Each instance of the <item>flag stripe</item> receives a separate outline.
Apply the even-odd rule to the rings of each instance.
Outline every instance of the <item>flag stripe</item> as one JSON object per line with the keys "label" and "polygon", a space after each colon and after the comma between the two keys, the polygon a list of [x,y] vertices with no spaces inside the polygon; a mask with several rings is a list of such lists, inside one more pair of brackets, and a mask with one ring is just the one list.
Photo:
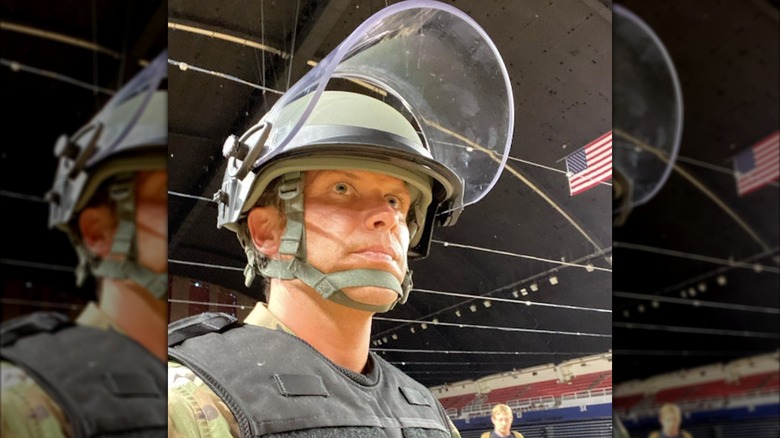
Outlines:
{"label": "flag stripe", "polygon": [[742,196],[758,189],[770,182],[780,178],[780,131],[776,131],[759,141],[752,146],[744,150],[734,157],[734,167],[738,194]]}
{"label": "flag stripe", "polygon": [[566,157],[567,174],[571,196],[581,193],[612,177],[612,131],[608,131],[586,145],[582,148]]}

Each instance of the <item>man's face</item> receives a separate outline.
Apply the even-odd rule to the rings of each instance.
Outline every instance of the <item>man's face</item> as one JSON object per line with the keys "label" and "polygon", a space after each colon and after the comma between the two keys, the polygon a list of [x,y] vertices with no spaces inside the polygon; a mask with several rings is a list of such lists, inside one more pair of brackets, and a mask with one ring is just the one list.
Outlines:
{"label": "man's face", "polygon": [[[410,238],[406,220],[411,200],[406,184],[400,179],[377,173],[350,170],[346,171],[306,171],[304,194],[304,212],[308,262],[322,272],[329,273],[355,269],[375,269],[389,272],[401,282],[404,278],[407,268],[406,256]],[[345,288],[345,293],[357,301],[370,304],[389,304],[398,297],[393,291],[375,287]]]}
{"label": "man's face", "polygon": [[142,265],[157,273],[167,272],[167,171],[159,170],[160,171],[140,172],[136,178],[136,228],[139,260]]}
{"label": "man's face", "polygon": [[676,432],[679,427],[681,420],[680,416],[673,410],[667,409],[660,413],[659,420],[661,424],[664,431]]}
{"label": "man's face", "polygon": [[494,425],[496,433],[500,435],[505,436],[509,434],[513,420],[513,416],[505,412],[500,412],[497,414],[492,416],[491,419]]}

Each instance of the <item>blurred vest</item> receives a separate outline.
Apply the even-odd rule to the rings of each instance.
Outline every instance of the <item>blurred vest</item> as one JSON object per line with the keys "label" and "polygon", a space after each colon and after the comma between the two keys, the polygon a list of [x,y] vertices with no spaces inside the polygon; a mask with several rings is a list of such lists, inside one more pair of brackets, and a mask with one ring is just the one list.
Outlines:
{"label": "blurred vest", "polygon": [[71,427],[74,438],[100,437],[105,438],[117,437],[130,438],[167,437],[167,373],[166,364],[132,339],[114,331],[76,325],[64,315],[52,312],[37,312],[4,322],[0,327],[0,357],[23,369],[61,408]]}

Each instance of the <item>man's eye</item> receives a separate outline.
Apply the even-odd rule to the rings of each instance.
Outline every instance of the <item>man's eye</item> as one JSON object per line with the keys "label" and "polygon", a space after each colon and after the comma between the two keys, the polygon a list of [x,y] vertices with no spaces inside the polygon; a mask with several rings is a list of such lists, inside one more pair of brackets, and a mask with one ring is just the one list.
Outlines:
{"label": "man's eye", "polygon": [[349,186],[345,183],[338,183],[333,186],[333,191],[340,194],[345,194],[349,193]]}
{"label": "man's eye", "polygon": [[400,199],[394,196],[388,196],[387,199],[389,205],[395,209],[400,209],[402,206]]}

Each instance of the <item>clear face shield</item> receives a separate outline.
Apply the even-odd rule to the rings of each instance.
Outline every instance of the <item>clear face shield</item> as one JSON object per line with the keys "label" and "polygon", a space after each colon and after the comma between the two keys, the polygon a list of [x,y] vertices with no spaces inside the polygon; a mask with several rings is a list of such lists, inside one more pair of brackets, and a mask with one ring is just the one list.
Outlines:
{"label": "clear face shield", "polygon": [[[337,82],[349,82],[362,89],[364,93],[385,101],[391,101],[407,114],[424,140],[424,150],[418,154],[446,167],[460,179],[462,188],[439,213],[445,213],[452,224],[462,209],[484,197],[498,180],[509,153],[514,123],[514,106],[511,87],[506,68],[494,44],[477,23],[461,11],[442,3],[420,0],[404,2],[387,7],[369,18],[313,69],[288,90],[260,122],[269,122],[272,127],[265,135],[251,129],[240,138],[244,148],[252,151],[241,159],[231,158],[227,171],[243,180],[247,173],[236,169],[258,168],[302,146],[296,140],[324,91]],[[220,225],[237,219],[237,205],[230,205],[231,214],[220,220]],[[239,200],[247,199],[250,184],[245,180]]]}
{"label": "clear face shield", "polygon": [[167,75],[167,49],[160,54],[143,70],[132,79],[110,99],[91,121],[72,136],[62,135],[55,144],[54,153],[59,160],[53,188],[47,195],[50,201],[50,227],[67,225],[74,213],[83,207],[99,184],[96,178],[90,178],[94,167],[108,158],[149,145],[160,147],[167,144],[167,100],[163,93],[156,93],[161,82]]}
{"label": "clear face shield", "polygon": [[680,85],[672,60],[660,40],[648,25],[630,11],[619,5],[614,5],[613,36],[613,161],[616,172],[615,185],[615,202],[613,206],[613,216],[625,216],[632,208],[650,200],[665,183],[677,157],[683,127],[683,105]]}

